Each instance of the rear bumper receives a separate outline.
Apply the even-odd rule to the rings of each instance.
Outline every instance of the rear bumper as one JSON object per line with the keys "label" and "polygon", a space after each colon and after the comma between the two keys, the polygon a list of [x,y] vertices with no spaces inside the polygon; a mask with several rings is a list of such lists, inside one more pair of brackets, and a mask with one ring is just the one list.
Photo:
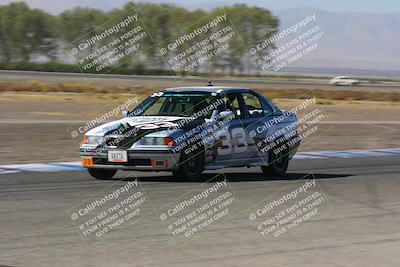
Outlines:
{"label": "rear bumper", "polygon": [[91,158],[94,165],[83,165],[84,167],[89,168],[115,169],[122,170],[154,171],[172,171],[178,169],[179,155],[178,153],[173,153],[168,150],[154,150],[142,151],[127,150],[128,160],[127,162],[120,163],[108,162],[108,153],[98,153],[98,154],[88,151],[81,151],[81,159]]}

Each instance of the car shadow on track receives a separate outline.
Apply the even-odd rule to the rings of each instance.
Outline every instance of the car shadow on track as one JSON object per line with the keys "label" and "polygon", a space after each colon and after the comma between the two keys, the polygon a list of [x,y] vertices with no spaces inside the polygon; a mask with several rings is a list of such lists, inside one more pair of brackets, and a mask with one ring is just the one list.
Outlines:
{"label": "car shadow on track", "polygon": [[315,179],[323,179],[342,178],[351,176],[353,175],[347,174],[331,174],[317,173],[313,173],[312,175],[309,173],[288,173],[283,177],[275,177],[262,174],[252,173],[228,173],[230,174],[225,174],[226,178],[231,182],[237,182],[260,181],[283,180],[298,180],[304,178],[309,179],[313,179],[311,178],[315,177]]}
{"label": "car shadow on track", "polygon": [[[186,182],[190,183],[207,182],[214,182],[224,180],[224,176],[229,182],[250,182],[254,181],[291,180],[298,180],[303,178],[310,179],[314,177],[317,179],[327,179],[342,178],[352,176],[351,174],[335,174],[313,173],[312,174],[308,173],[288,173],[283,177],[274,177],[265,175],[261,173],[224,173],[224,175],[212,173],[204,173],[200,180],[194,181],[186,180],[182,178],[178,178],[173,176],[148,176],[142,177],[138,176],[139,181],[144,182],[180,182],[178,183]],[[124,180],[128,181],[137,179],[133,177],[124,179]]]}

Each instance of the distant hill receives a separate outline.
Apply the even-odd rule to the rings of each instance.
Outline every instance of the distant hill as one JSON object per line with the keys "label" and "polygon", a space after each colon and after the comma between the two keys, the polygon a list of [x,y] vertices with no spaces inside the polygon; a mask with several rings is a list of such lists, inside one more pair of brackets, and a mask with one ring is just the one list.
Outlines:
{"label": "distant hill", "polygon": [[329,68],[352,69],[379,70],[391,70],[400,71],[400,14],[377,14],[355,13],[332,13],[313,8],[295,8],[277,11],[272,12],[279,18],[281,23],[280,28],[281,30],[291,26],[307,15],[316,14],[316,20],[315,25],[319,25],[326,34],[319,43],[318,49],[297,61],[289,67],[314,68]]}

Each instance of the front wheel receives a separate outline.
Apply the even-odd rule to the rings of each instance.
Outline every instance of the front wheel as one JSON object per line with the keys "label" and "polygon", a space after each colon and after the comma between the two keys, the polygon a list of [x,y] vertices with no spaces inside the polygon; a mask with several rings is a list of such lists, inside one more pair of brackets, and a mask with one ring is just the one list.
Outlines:
{"label": "front wheel", "polygon": [[280,176],[284,176],[286,173],[289,163],[289,154],[287,150],[283,150],[278,153],[277,154],[272,151],[270,153],[267,166],[262,166],[261,168],[264,174],[271,175]]}
{"label": "front wheel", "polygon": [[179,164],[178,170],[174,171],[173,170],[173,175],[177,178],[184,178],[191,181],[198,180],[201,176],[201,175],[204,170],[204,155],[203,151],[194,151],[188,154],[187,154],[182,151],[180,159]]}
{"label": "front wheel", "polygon": [[90,168],[88,168],[88,169],[88,173],[94,178],[100,180],[106,180],[110,179],[116,174],[117,170],[109,169]]}

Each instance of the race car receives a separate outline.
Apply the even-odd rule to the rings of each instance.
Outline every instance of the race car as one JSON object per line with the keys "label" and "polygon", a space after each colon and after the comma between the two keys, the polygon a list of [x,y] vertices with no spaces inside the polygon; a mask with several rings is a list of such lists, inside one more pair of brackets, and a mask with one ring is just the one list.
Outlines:
{"label": "race car", "polygon": [[266,175],[283,176],[286,172],[290,160],[298,149],[300,142],[297,132],[297,114],[280,109],[265,97],[249,89],[211,86],[193,87],[170,88],[154,93],[132,110],[123,112],[123,119],[106,123],[85,133],[80,148],[81,161],[83,166],[87,168],[90,175],[97,179],[111,179],[118,170],[151,171],[169,171],[178,178],[194,180],[199,178],[204,170],[215,170],[227,167],[250,167],[259,166]]}

